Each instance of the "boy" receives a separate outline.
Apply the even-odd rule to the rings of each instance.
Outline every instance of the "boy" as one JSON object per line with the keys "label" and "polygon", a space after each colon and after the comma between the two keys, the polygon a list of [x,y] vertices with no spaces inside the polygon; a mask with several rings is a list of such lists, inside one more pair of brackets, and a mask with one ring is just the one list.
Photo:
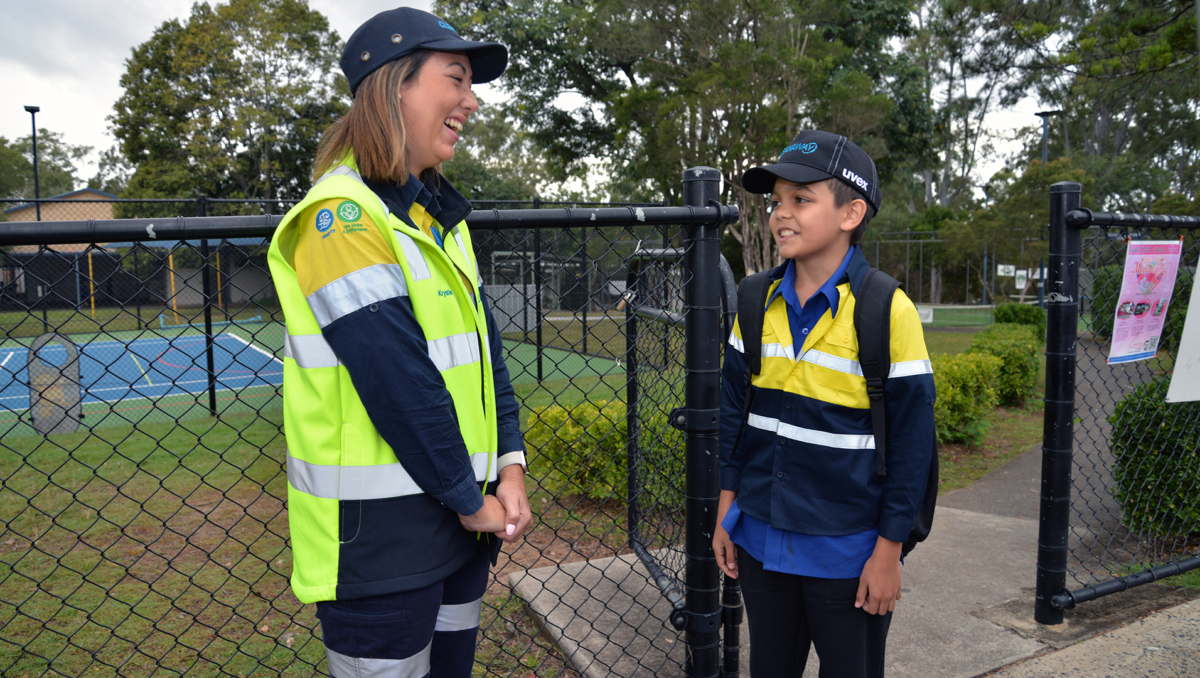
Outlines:
{"label": "boy", "polygon": [[720,499],[713,551],[724,574],[740,579],[751,635],[750,667],[753,678],[802,676],[811,643],[820,657],[820,677],[865,678],[883,675],[885,643],[892,612],[901,596],[901,553],[924,493],[934,430],[934,382],[918,316],[912,302],[898,289],[891,304],[891,371],[885,387],[887,426],[886,477],[878,476],[866,384],[859,365],[851,284],[870,268],[857,244],[880,205],[878,177],[871,157],[844,137],[821,131],[804,131],[783,151],[777,164],[747,170],[741,183],[748,192],[771,194],[770,229],[785,263],[771,272],[762,337],[762,368],[746,390],[742,334],[737,322],[725,353],[720,420]]}

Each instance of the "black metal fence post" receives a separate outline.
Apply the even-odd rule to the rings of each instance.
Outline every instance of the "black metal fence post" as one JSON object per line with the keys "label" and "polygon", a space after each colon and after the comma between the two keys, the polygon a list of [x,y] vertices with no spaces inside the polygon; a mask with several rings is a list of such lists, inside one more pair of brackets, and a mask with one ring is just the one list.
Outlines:
{"label": "black metal fence post", "polygon": [[[722,610],[718,586],[719,574],[712,548],[719,495],[718,470],[718,417],[720,384],[721,326],[720,225],[715,221],[710,224],[689,224],[686,229],[684,298],[686,303],[685,350],[686,457],[686,607],[688,614],[686,637],[691,656],[689,675],[699,678],[716,677],[720,671],[719,630]],[[708,167],[695,167],[684,171],[684,201],[687,206],[704,207],[719,201],[720,170]]]}
{"label": "black metal fence post", "polygon": [[[204,317],[206,346],[205,350],[206,358],[206,373],[208,382],[209,410],[215,417],[217,413],[216,396],[216,382],[213,351],[214,341],[212,330],[212,296],[208,239],[201,239],[202,274],[202,289],[204,300]],[[197,200],[198,216],[207,217],[207,196],[201,195]]]}
{"label": "black metal fence post", "polygon": [[[537,381],[540,386],[544,378],[543,371],[543,331],[542,327],[544,319],[542,306],[543,292],[543,276],[541,264],[541,247],[542,243],[540,230],[534,230],[535,249],[533,265],[534,269],[535,297],[536,339]],[[533,206],[534,210],[542,208],[540,197],[535,196],[533,200]]]}
{"label": "black metal fence post", "polygon": [[1080,232],[1066,223],[1067,213],[1080,206],[1081,185],[1073,182],[1060,182],[1051,186],[1049,264],[1046,301],[1047,314],[1046,385],[1037,569],[1035,593],[1035,622],[1051,625],[1063,623],[1063,611],[1052,606],[1052,597],[1065,589],[1068,550],[1075,399],[1076,352],[1079,303],[1078,279],[1080,251]]}

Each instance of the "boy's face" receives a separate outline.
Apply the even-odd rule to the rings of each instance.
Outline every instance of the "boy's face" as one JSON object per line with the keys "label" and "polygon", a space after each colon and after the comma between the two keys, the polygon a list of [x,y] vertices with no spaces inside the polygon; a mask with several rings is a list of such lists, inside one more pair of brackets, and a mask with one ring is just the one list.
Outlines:
{"label": "boy's face", "polygon": [[832,256],[843,256],[851,234],[865,214],[865,200],[854,200],[841,207],[837,206],[832,192],[823,181],[807,184],[798,184],[777,178],[770,198],[771,210],[769,225],[782,257],[803,261],[819,257],[827,252]]}

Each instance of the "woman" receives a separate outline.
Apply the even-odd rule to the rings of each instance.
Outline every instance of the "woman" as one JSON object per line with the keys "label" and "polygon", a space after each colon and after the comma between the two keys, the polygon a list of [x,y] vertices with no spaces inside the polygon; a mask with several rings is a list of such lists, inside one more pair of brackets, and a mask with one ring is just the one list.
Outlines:
{"label": "woman", "polygon": [[515,541],[532,522],[524,485],[525,463],[517,407],[502,356],[500,337],[486,301],[464,218],[471,205],[439,175],[440,164],[451,159],[464,122],[479,107],[470,85],[499,77],[507,63],[507,49],[498,44],[464,41],[447,22],[420,10],[402,8],[381,13],[361,26],[349,40],[340,62],[355,99],[349,112],[326,131],[315,162],[313,190],[285,218],[273,238],[268,261],[287,323],[284,368],[284,428],[288,444],[288,504],[294,564],[291,586],[301,602],[316,603],[332,676],[470,676],[487,574],[502,541]]}

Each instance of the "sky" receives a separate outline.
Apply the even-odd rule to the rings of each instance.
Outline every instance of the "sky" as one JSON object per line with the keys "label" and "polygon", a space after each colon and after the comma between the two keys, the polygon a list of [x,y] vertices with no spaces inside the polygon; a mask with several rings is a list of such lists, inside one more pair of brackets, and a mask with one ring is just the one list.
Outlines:
{"label": "sky", "polygon": [[[0,109],[0,136],[10,140],[31,134],[30,114],[23,109],[27,105],[39,106],[37,126],[60,133],[68,144],[92,146],[94,151],[77,176],[85,180],[94,175],[99,152],[115,145],[107,119],[122,91],[118,83],[134,47],[146,41],[165,20],[189,17],[193,0],[5,0],[0,8],[0,90],[6,94]],[[309,5],[326,16],[343,41],[366,19],[381,11],[404,5],[430,10],[431,0],[309,0]],[[1002,134],[1036,123],[1036,102],[1025,100],[1012,109],[990,114],[987,125]],[[981,181],[1002,167],[1003,158],[997,157],[979,167],[977,176]],[[485,100],[498,102],[502,97],[485,84],[475,89]],[[998,144],[1001,153],[1016,151],[1016,144]]]}
{"label": "sky", "polygon": [[[68,144],[94,146],[91,162],[78,173],[85,180],[95,174],[97,153],[115,145],[107,119],[122,91],[119,82],[133,49],[150,38],[156,28],[172,18],[186,20],[194,0],[6,0],[0,3],[0,90],[5,93],[0,109],[0,136],[10,140],[32,133],[31,116],[23,108],[28,105],[41,107],[36,117],[38,127],[61,133]],[[430,0],[309,0],[309,6],[321,12],[344,41],[361,23],[378,12],[404,5],[430,10]]]}

